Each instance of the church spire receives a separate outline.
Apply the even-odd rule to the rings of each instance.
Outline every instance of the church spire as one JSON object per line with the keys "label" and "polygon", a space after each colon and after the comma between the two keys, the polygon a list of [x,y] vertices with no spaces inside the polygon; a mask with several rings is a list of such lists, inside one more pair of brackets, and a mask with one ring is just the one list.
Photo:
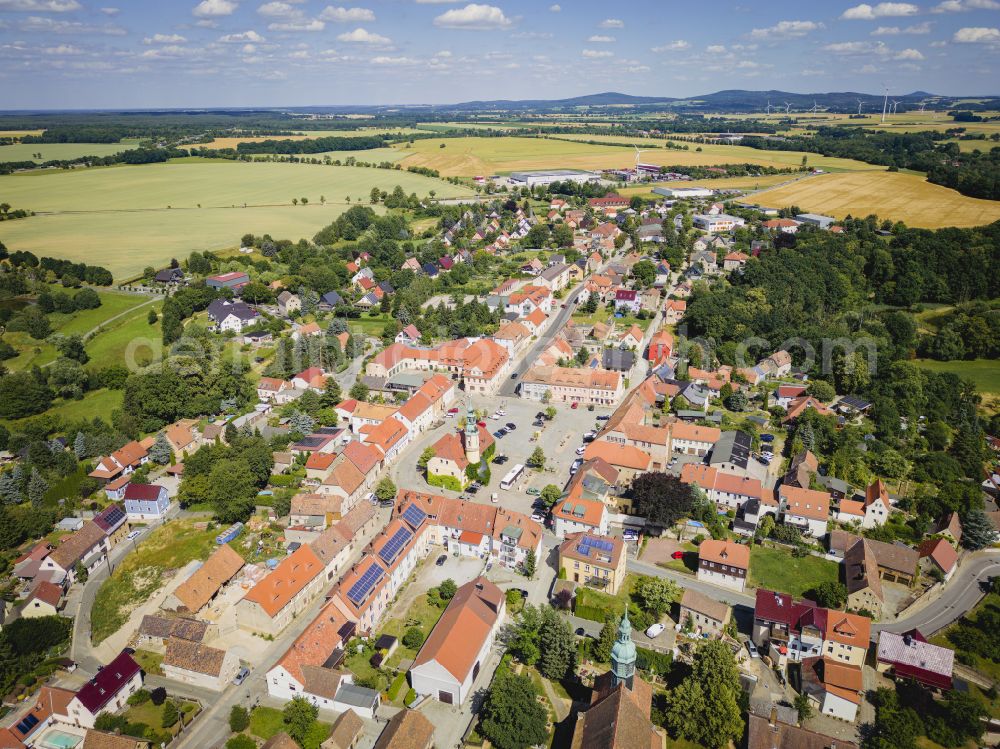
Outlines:
{"label": "church spire", "polygon": [[611,669],[614,687],[624,683],[628,689],[632,688],[635,669],[636,655],[636,648],[631,638],[631,626],[626,608],[618,629],[618,636],[612,648],[611,657]]}

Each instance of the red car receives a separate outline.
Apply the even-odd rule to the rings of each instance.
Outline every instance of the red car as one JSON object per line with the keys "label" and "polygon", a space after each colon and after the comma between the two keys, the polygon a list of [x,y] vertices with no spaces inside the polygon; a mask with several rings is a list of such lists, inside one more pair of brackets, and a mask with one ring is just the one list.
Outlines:
{"label": "red car", "polygon": [[576,409],[578,408],[578,404],[577,402],[573,402],[571,405],[571,409]]}
{"label": "red car", "polygon": [[680,551],[676,551],[672,553],[671,558],[675,560],[679,560],[684,558],[684,552]]}

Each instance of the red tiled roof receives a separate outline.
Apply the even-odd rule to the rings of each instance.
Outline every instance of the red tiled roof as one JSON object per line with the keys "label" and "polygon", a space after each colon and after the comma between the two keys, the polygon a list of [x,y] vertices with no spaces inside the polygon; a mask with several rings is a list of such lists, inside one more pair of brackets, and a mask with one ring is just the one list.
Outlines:
{"label": "red tiled roof", "polygon": [[277,567],[245,595],[243,600],[258,604],[265,613],[272,618],[309,584],[318,575],[322,573],[324,567],[309,545],[303,545],[279,563]]}

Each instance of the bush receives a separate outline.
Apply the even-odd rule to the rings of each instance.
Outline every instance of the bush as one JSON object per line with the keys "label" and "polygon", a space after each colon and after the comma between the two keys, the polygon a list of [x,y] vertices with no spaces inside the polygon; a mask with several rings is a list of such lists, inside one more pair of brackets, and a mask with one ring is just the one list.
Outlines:
{"label": "bush", "polygon": [[176,724],[180,717],[175,702],[169,701],[165,703],[162,713],[161,727],[165,728],[169,728]]}
{"label": "bush", "polygon": [[414,689],[410,688],[406,694],[404,698],[404,704],[408,707],[414,703],[417,699],[417,695]]}
{"label": "bush", "polygon": [[463,485],[454,477],[427,473],[427,483],[432,486],[449,489],[449,490],[459,492],[463,491]]}
{"label": "bush", "polygon": [[127,704],[131,706],[135,706],[143,704],[149,700],[151,696],[149,690],[141,689],[128,697]]}
{"label": "bush", "polygon": [[661,676],[669,672],[672,665],[672,653],[662,653],[638,647],[636,649],[636,665],[639,669],[652,672]]}
{"label": "bush", "polygon": [[242,734],[230,738],[226,743],[226,749],[256,749],[257,746],[255,741],[250,737],[244,734]]}
{"label": "bush", "polygon": [[159,706],[165,702],[167,695],[165,688],[161,687],[156,687],[150,693],[151,699],[154,705]]}
{"label": "bush", "polygon": [[410,649],[415,650],[419,649],[423,643],[425,638],[423,632],[417,627],[411,627],[407,629],[402,638],[403,645]]}
{"label": "bush", "polygon": [[245,708],[239,705],[234,705],[231,710],[229,717],[229,724],[230,728],[234,733],[238,733],[247,729],[250,723],[249,714]]}

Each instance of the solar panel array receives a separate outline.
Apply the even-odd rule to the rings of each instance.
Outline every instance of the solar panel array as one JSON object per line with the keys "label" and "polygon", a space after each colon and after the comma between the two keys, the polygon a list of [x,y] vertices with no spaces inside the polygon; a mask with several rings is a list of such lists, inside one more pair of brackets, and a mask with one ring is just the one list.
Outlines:
{"label": "solar panel array", "polygon": [[614,547],[613,543],[609,540],[594,538],[590,536],[584,536],[580,541],[578,545],[578,550],[582,553],[589,556],[592,549],[594,549],[608,553],[612,551]]}
{"label": "solar panel array", "polygon": [[407,528],[401,526],[388,540],[378,553],[380,557],[387,565],[391,565],[396,558],[412,537],[411,531]]}
{"label": "solar panel array", "polygon": [[427,515],[422,509],[415,504],[411,503],[402,514],[402,519],[408,523],[413,528],[419,528],[426,519]]}
{"label": "solar panel array", "polygon": [[363,573],[359,579],[348,591],[347,596],[356,606],[360,606],[368,596],[377,583],[380,581],[384,573],[382,569],[377,563],[373,562],[367,570]]}
{"label": "solar panel array", "polygon": [[24,735],[28,734],[34,726],[39,723],[39,719],[33,714],[29,714],[21,721],[16,725],[17,729]]}
{"label": "solar panel array", "polygon": [[126,516],[125,513],[121,507],[117,505],[111,505],[108,509],[107,513],[103,516],[102,520],[109,526],[113,526],[124,520]]}

